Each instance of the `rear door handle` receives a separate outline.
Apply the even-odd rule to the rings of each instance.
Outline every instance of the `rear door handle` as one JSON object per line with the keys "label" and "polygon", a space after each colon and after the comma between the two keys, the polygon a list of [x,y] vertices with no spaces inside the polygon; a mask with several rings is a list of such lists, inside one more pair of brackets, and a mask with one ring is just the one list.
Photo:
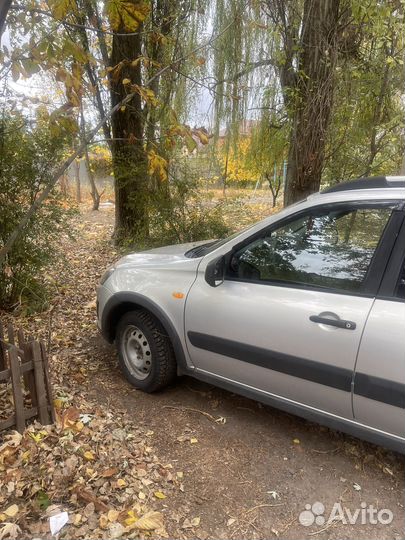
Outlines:
{"label": "rear door handle", "polygon": [[340,319],[332,319],[325,317],[314,315],[312,315],[308,318],[313,322],[333,326],[339,328],[350,330],[356,330],[356,323],[352,321]]}

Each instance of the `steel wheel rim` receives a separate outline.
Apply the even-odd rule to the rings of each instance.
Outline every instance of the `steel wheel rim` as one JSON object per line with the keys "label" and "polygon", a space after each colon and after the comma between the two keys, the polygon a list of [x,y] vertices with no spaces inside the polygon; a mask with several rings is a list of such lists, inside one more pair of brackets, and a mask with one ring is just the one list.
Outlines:
{"label": "steel wheel rim", "polygon": [[145,380],[150,374],[152,366],[152,356],[149,343],[143,332],[139,328],[134,325],[130,325],[124,331],[121,344],[122,355],[126,366],[132,376],[139,380]]}

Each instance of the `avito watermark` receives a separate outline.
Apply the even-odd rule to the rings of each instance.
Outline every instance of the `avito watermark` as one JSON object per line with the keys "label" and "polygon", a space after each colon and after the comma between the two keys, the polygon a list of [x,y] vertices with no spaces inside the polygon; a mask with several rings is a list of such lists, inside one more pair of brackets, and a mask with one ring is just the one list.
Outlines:
{"label": "avito watermark", "polygon": [[376,524],[389,525],[393,520],[393,512],[388,509],[376,509],[373,505],[369,505],[365,502],[361,502],[360,507],[353,510],[344,506],[339,502],[334,504],[328,516],[325,513],[325,507],[323,503],[319,502],[305,505],[305,510],[300,513],[299,518],[300,524],[307,527],[315,524],[319,526],[329,525],[334,522],[339,522],[345,525],[348,524],[352,525],[361,524],[361,525],[370,524],[374,525]]}

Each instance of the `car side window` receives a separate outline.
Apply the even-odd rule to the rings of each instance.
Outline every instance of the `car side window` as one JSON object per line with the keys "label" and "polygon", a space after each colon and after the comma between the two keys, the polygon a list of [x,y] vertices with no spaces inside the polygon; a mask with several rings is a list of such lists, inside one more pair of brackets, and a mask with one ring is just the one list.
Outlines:
{"label": "car side window", "polygon": [[235,253],[230,262],[229,277],[249,281],[278,282],[307,285],[351,291],[359,291],[365,279],[375,251],[392,212],[392,208],[386,207],[365,208],[340,210],[321,210],[313,209],[306,214],[294,219],[278,228],[264,232],[263,236],[259,237]]}

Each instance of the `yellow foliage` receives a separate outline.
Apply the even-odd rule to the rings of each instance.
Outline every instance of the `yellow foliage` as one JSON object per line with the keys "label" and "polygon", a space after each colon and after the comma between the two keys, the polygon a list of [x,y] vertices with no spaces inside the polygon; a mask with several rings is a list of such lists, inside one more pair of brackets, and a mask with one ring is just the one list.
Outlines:
{"label": "yellow foliage", "polygon": [[49,4],[53,17],[58,20],[63,20],[68,14],[73,12],[77,12],[76,0],[49,0]]}
{"label": "yellow foliage", "polygon": [[143,87],[136,84],[131,85],[131,89],[133,92],[137,92],[145,102],[150,104],[151,106],[156,107],[158,103],[158,101],[153,90],[149,88]]}
{"label": "yellow foliage", "polygon": [[250,182],[259,180],[260,175],[254,167],[248,164],[247,156],[251,142],[251,137],[244,137],[238,141],[236,150],[231,146],[228,151],[225,143],[220,143],[219,152],[219,159],[221,167],[221,172],[223,176],[226,176],[226,181],[243,182]]}
{"label": "yellow foliage", "polygon": [[168,164],[167,160],[157,154],[153,149],[148,152],[148,171],[149,175],[157,175],[160,180],[165,181],[167,180],[168,174],[167,170],[168,168]]}
{"label": "yellow foliage", "polygon": [[114,31],[123,30],[130,32],[136,31],[139,26],[145,19],[149,12],[149,6],[145,3],[141,1],[121,0],[108,0],[107,5],[107,12],[110,20],[111,26]]}

